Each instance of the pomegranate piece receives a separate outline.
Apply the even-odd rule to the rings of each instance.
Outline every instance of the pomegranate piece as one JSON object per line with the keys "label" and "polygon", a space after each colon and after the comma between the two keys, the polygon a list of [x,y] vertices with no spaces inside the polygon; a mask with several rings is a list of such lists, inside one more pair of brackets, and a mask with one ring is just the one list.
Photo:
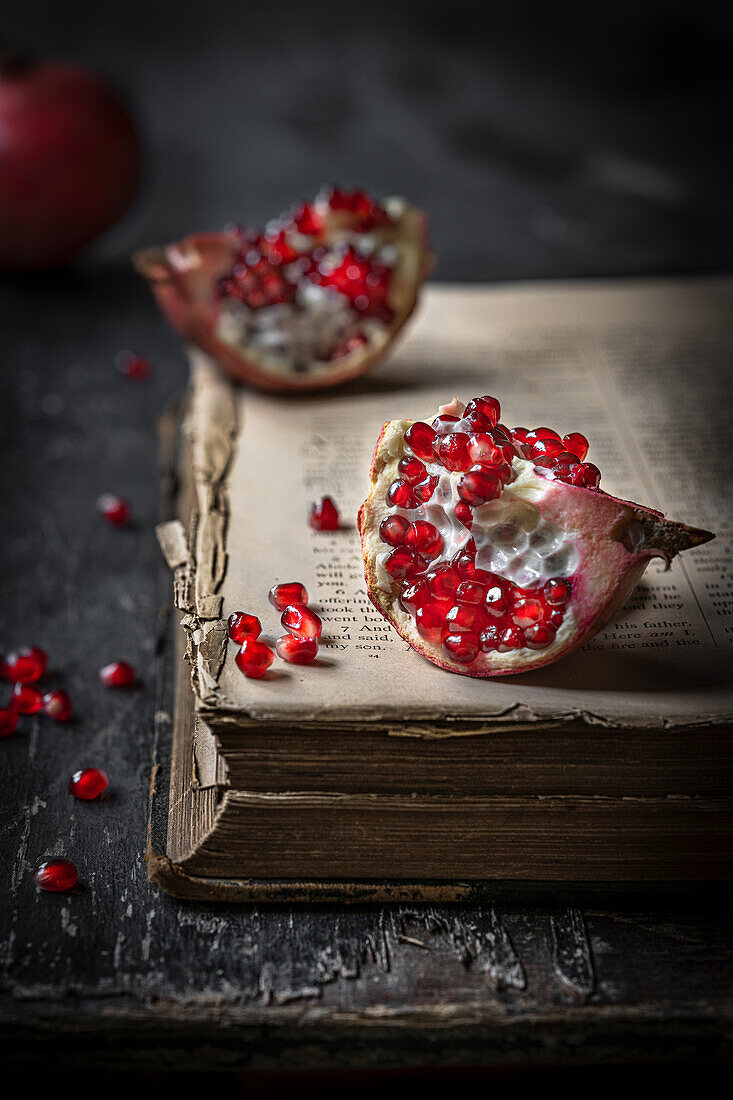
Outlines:
{"label": "pomegranate piece", "polygon": [[10,704],[11,708],[19,714],[23,714],[27,715],[39,712],[42,708],[43,703],[42,694],[39,690],[31,686],[16,681],[12,692]]}
{"label": "pomegranate piece", "polygon": [[278,610],[283,611],[289,605],[294,604],[307,605],[308,601],[308,594],[304,585],[299,582],[283,582],[272,587],[268,594],[269,602]]}
{"label": "pomegranate piece", "polygon": [[322,630],[322,622],[319,616],[310,609],[298,604],[286,606],[281,617],[282,626],[290,633],[300,638],[307,638],[316,639],[320,637]]}
{"label": "pomegranate piece", "polygon": [[134,684],[135,680],[135,671],[133,667],[124,661],[116,661],[108,664],[101,669],[99,673],[100,680],[106,687],[113,688],[121,688],[128,687]]}
{"label": "pomegranate piece", "polygon": [[313,504],[309,518],[310,526],[317,530],[330,531],[338,529],[339,525],[339,512],[332,498],[328,496],[324,496],[318,501]]}
{"label": "pomegranate piece", "polygon": [[262,629],[260,620],[257,617],[245,612],[238,611],[233,613],[228,617],[227,624],[227,630],[229,638],[237,644],[242,645],[247,638],[257,638],[260,634]]}
{"label": "pomegranate piece", "polygon": [[112,526],[121,527],[128,525],[131,517],[131,511],[129,503],[123,499],[113,494],[104,494],[98,498],[97,503],[98,509],[103,516]]}
{"label": "pomegranate piece", "polygon": [[48,658],[46,652],[37,646],[23,648],[7,656],[4,667],[5,677],[12,682],[24,684],[33,683],[39,680],[43,675],[46,669]]}
{"label": "pomegranate piece", "polygon": [[0,707],[0,739],[12,736],[16,731],[18,720],[18,711],[13,707],[8,708]]}
{"label": "pomegranate piece", "polygon": [[277,654],[281,659],[293,664],[309,664],[316,658],[318,650],[318,642],[316,637],[299,637],[293,634],[288,634],[277,639],[275,646]]}
{"label": "pomegranate piece", "polygon": [[139,381],[148,379],[152,372],[152,367],[149,360],[145,357],[132,351],[126,350],[117,353],[114,359],[115,367],[120,373],[133,380]]}
{"label": "pomegranate piece", "polygon": [[266,643],[254,638],[247,638],[235,658],[236,664],[245,676],[257,679],[262,678],[267,672],[274,659],[275,655],[272,650]]}
{"label": "pomegranate piece", "polygon": [[43,706],[43,712],[48,716],[59,722],[65,722],[69,720],[71,716],[72,710],[71,700],[66,692],[60,689],[56,689],[44,694],[42,702]]}
{"label": "pomegranate piece", "polygon": [[68,790],[77,799],[86,801],[95,800],[107,789],[109,782],[107,775],[103,770],[91,767],[80,770],[74,773],[69,781]]}
{"label": "pomegranate piece", "polygon": [[[372,603],[414,649],[442,668],[477,677],[508,675],[547,665],[582,645],[618,613],[653,557],[672,558],[679,552],[710,540],[712,534],[669,521],[656,511],[609,496],[599,488],[600,470],[585,459],[589,443],[577,432],[563,438],[551,427],[506,429],[499,421],[499,403],[485,396],[463,404],[456,398],[430,420],[392,421],[384,427],[373,456],[370,494],[358,513],[367,588]],[[411,523],[399,512],[411,508]]]}
{"label": "pomegranate piece", "polygon": [[380,361],[415,307],[421,286],[433,266],[424,215],[398,198],[378,202],[364,191],[334,188],[275,220],[264,233],[233,228],[225,232],[196,234],[161,249],[147,249],[135,256],[135,265],[149,283],[165,317],[179,333],[213,357],[230,375],[261,388],[274,391],[302,391],[334,385],[364,373]]}
{"label": "pomegranate piece", "polygon": [[37,866],[33,873],[33,881],[38,888],[48,892],[62,893],[70,890],[77,884],[78,878],[77,870],[73,863],[63,858],[54,858],[43,862]]}
{"label": "pomegranate piece", "polygon": [[0,268],[16,271],[53,267],[64,263],[123,214],[137,192],[141,166],[141,149],[135,124],[116,93],[103,78],[80,66],[52,61],[33,61],[4,49],[0,74],[0,133],[2,137],[2,169],[0,173]]}

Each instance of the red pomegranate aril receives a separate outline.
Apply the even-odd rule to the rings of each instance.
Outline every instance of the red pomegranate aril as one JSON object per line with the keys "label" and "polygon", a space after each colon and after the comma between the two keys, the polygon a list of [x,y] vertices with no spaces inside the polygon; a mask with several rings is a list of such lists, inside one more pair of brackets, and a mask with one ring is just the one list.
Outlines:
{"label": "red pomegranate aril", "polygon": [[396,547],[403,545],[405,540],[406,533],[410,526],[409,520],[402,516],[395,513],[384,518],[381,523],[379,528],[381,540],[391,546]]}
{"label": "red pomegranate aril", "polygon": [[524,630],[524,640],[527,647],[533,649],[541,649],[547,647],[554,641],[555,635],[555,627],[543,622],[532,624]]}
{"label": "red pomegranate aril", "polygon": [[0,739],[12,736],[16,731],[18,720],[18,713],[16,709],[12,707],[8,708],[2,707],[0,710]]}
{"label": "red pomegranate aril", "polygon": [[284,582],[275,585],[271,588],[268,594],[268,600],[278,610],[283,611],[288,605],[295,604],[307,605],[308,601],[308,594],[304,585],[299,582]]}
{"label": "red pomegranate aril", "polygon": [[547,619],[548,623],[556,629],[562,624],[565,613],[565,608],[557,608],[551,611]]}
{"label": "red pomegranate aril", "polygon": [[308,203],[304,203],[294,211],[292,216],[293,222],[299,233],[308,236],[317,236],[321,231],[323,227],[323,220],[312,204]]}
{"label": "red pomegranate aril", "polygon": [[240,611],[232,613],[228,618],[227,623],[227,632],[230,639],[241,646],[246,639],[251,638],[257,638],[261,633],[262,628],[260,620],[256,616]]}
{"label": "red pomegranate aril", "polygon": [[302,638],[319,638],[322,631],[322,620],[313,610],[298,604],[286,606],[281,617],[282,626],[290,633]]}
{"label": "red pomegranate aril", "polygon": [[244,675],[250,678],[262,678],[267,672],[274,659],[275,655],[267,644],[257,639],[251,638],[245,640],[241,648],[235,657],[235,662]]}
{"label": "red pomegranate aril", "polygon": [[491,422],[483,413],[476,411],[469,413],[467,410],[462,419],[462,426],[465,428],[470,428],[471,432],[482,432],[491,427]]}
{"label": "red pomegranate aril", "polygon": [[55,858],[43,862],[33,871],[33,880],[36,886],[45,891],[60,893],[67,892],[77,884],[78,878],[77,870],[73,863],[63,858]]}
{"label": "red pomegranate aril", "polygon": [[152,374],[152,367],[149,360],[143,356],[128,350],[117,352],[114,360],[116,369],[127,377],[133,380],[145,380]]}
{"label": "red pomegranate aril", "polygon": [[555,457],[564,452],[564,447],[562,442],[552,439],[540,439],[531,445],[531,453],[530,457],[534,459],[543,456]]}
{"label": "red pomegranate aril", "polygon": [[71,794],[78,799],[88,801],[96,799],[107,789],[109,782],[107,775],[103,770],[96,768],[85,768],[74,773],[69,781],[68,789]]}
{"label": "red pomegranate aril", "polygon": [[570,433],[563,437],[562,441],[567,451],[577,456],[577,459],[582,462],[586,457],[589,447],[588,440],[580,433]]}
{"label": "red pomegranate aril", "polygon": [[48,716],[59,722],[67,722],[71,716],[72,710],[71,700],[66,692],[60,689],[55,689],[43,695],[43,712]]}
{"label": "red pomegranate aril", "polygon": [[116,661],[106,665],[100,670],[99,675],[100,680],[106,687],[113,688],[130,687],[135,681],[135,670],[131,665],[123,661]]}
{"label": "red pomegranate aril", "polygon": [[405,545],[429,558],[433,558],[440,554],[443,544],[442,536],[434,525],[425,521],[419,520],[411,523],[405,536]]}
{"label": "red pomegranate aril", "polygon": [[299,637],[292,634],[288,634],[277,639],[275,645],[276,652],[281,659],[294,664],[309,664],[316,658],[318,651],[318,642],[316,637]]}
{"label": "red pomegranate aril", "polygon": [[488,625],[481,633],[479,640],[480,649],[484,652],[491,652],[498,649],[501,635],[505,629],[503,625],[497,623]]}
{"label": "red pomegranate aril", "polygon": [[405,433],[405,441],[417,457],[425,461],[433,461],[434,454],[433,447],[436,437],[435,431],[426,423],[417,421],[408,428]]}
{"label": "red pomegranate aril", "polygon": [[498,400],[490,396],[483,396],[472,399],[466,407],[465,415],[469,415],[475,411],[483,414],[490,422],[493,426],[500,420],[500,404]]}
{"label": "red pomegranate aril", "polygon": [[435,459],[448,470],[453,472],[461,470],[467,470],[472,463],[468,451],[468,445],[470,441],[470,436],[461,432],[455,432],[438,440],[434,450]]}
{"label": "red pomegranate aril", "polygon": [[401,546],[394,549],[387,557],[384,562],[384,570],[395,579],[400,580],[412,577],[425,570],[427,563],[418,553],[405,546]]}
{"label": "red pomegranate aril", "polygon": [[510,430],[511,438],[517,443],[521,444],[526,443],[529,430],[523,427],[515,427]]}
{"label": "red pomegranate aril", "polygon": [[457,632],[448,634],[443,642],[443,647],[453,660],[462,664],[471,664],[478,656],[479,645],[478,635],[474,632]]}
{"label": "red pomegranate aril", "polygon": [[420,636],[426,641],[436,644],[440,644],[449,632],[449,628],[446,622],[446,618],[450,605],[448,601],[433,601],[418,608],[415,614],[416,628]]}
{"label": "red pomegranate aril", "polygon": [[419,482],[426,476],[426,468],[422,462],[415,456],[405,456],[400,461],[398,465],[398,471],[401,478],[412,484]]}
{"label": "red pomegranate aril", "polygon": [[571,589],[568,581],[561,579],[552,579],[545,584],[542,590],[542,596],[546,603],[552,606],[564,606],[567,602],[570,596]]}
{"label": "red pomegranate aril", "polygon": [[332,531],[338,529],[339,525],[339,512],[334,502],[330,496],[324,496],[314,503],[311,510],[309,521],[312,528],[323,531]]}
{"label": "red pomegranate aril", "polygon": [[574,468],[570,470],[570,479],[572,484],[585,488],[592,489],[598,488],[601,480],[601,473],[597,466],[591,463],[580,463]]}
{"label": "red pomegranate aril", "polygon": [[553,439],[561,442],[561,436],[553,429],[545,427],[540,427],[532,430],[527,433],[524,442],[533,444],[541,439]]}
{"label": "red pomegranate aril", "polygon": [[414,581],[406,581],[399,597],[399,602],[403,609],[412,613],[414,609],[420,607],[430,599],[430,592],[427,584],[424,578]]}
{"label": "red pomegranate aril", "polygon": [[461,500],[456,503],[454,511],[456,517],[466,528],[470,530],[473,522],[473,513],[471,507],[466,501]]}
{"label": "red pomegranate aril", "polygon": [[97,506],[100,512],[107,522],[116,527],[121,527],[129,524],[131,516],[131,512],[130,505],[124,499],[113,494],[104,494],[97,499]]}
{"label": "red pomegranate aril", "polygon": [[523,648],[524,644],[524,634],[522,630],[515,626],[508,626],[500,630],[497,647],[498,652],[506,652],[514,649]]}
{"label": "red pomegranate aril", "polygon": [[473,631],[480,633],[488,624],[488,616],[483,607],[476,604],[455,604],[448,612],[446,620],[451,631]]}
{"label": "red pomegranate aril", "polygon": [[468,604],[479,604],[483,603],[487,594],[487,590],[481,582],[470,581],[462,581],[456,590],[454,598],[457,603]]}
{"label": "red pomegranate aril", "polygon": [[470,458],[473,463],[490,466],[497,465],[505,460],[503,451],[486,432],[471,436],[468,448]]}
{"label": "red pomegranate aril", "polygon": [[442,564],[427,577],[427,586],[432,596],[439,600],[453,600],[453,596],[459,585],[460,581],[457,571],[447,564]]}
{"label": "red pomegranate aril", "polygon": [[36,646],[23,648],[14,653],[8,655],[5,661],[5,677],[12,682],[18,683],[33,683],[40,679],[46,669],[48,658],[46,652]]}
{"label": "red pomegranate aril", "polygon": [[416,499],[412,487],[405,481],[398,479],[391,483],[386,496],[387,503],[395,507],[400,507],[408,510],[416,507]]}
{"label": "red pomegranate aril", "polygon": [[462,500],[468,504],[475,507],[499,497],[502,491],[502,484],[499,478],[495,474],[483,469],[476,469],[464,474],[458,483],[457,491]]}
{"label": "red pomegranate aril", "polygon": [[439,478],[433,475],[428,477],[423,481],[413,486],[413,493],[417,502],[424,504],[428,502],[432,497],[439,482]]}
{"label": "red pomegranate aril", "polygon": [[542,603],[538,599],[526,598],[519,600],[513,604],[510,613],[510,618],[515,625],[521,628],[525,628],[533,624],[542,620],[545,616],[545,609]]}
{"label": "red pomegranate aril", "polygon": [[498,618],[505,614],[507,607],[507,600],[503,588],[498,585],[493,585],[486,591],[485,602],[486,608],[491,616]]}
{"label": "red pomegranate aril", "polygon": [[37,713],[42,709],[43,701],[42,693],[37,689],[31,686],[17,682],[14,686],[11,694],[10,707],[19,714],[29,715]]}
{"label": "red pomegranate aril", "polygon": [[432,424],[435,431],[439,436],[444,436],[450,433],[454,430],[454,425],[459,422],[460,417],[450,414],[441,414],[433,420]]}

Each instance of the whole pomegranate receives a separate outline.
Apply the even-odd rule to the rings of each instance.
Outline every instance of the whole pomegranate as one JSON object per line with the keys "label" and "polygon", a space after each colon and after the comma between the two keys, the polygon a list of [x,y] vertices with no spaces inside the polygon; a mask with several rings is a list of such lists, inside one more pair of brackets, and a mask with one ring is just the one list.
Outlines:
{"label": "whole pomegranate", "polygon": [[0,268],[17,271],[38,269],[62,263],[119,218],[131,202],[140,180],[141,147],[135,125],[114,91],[100,76],[78,66],[54,62],[33,63],[0,49]]}

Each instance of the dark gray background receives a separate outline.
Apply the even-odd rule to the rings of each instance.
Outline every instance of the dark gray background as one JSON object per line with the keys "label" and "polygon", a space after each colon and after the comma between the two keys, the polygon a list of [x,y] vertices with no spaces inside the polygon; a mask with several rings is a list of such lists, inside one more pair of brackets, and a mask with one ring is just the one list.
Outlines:
{"label": "dark gray background", "polygon": [[[32,1029],[42,1027],[47,1061],[85,1057],[100,1065],[242,1065],[259,1053],[284,1062],[567,1060],[651,1054],[657,1057],[719,1055],[722,1041],[716,1021],[731,987],[731,942],[725,906],[714,891],[492,894],[478,911],[288,914],[179,904],[149,888],[142,859],[154,712],[168,701],[154,698],[154,663],[160,628],[153,525],[157,517],[156,421],[167,400],[185,384],[184,356],[128,262],[132,249],[233,220],[261,221],[328,180],[403,193],[430,212],[440,279],[479,280],[730,270],[733,249],[730,214],[731,36],[724,5],[661,2],[540,6],[454,3],[147,4],[17,3],[3,11],[4,37],[43,54],[79,60],[105,71],[124,89],[140,120],[147,149],[146,182],[135,209],[72,270],[1,281],[0,478],[0,651],[26,643],[42,644],[52,655],[48,681],[68,688],[78,717],[68,728],[24,718],[18,738],[2,743],[0,932],[3,1013],[15,1023],[0,1030],[5,1059],[25,1064],[39,1055]],[[37,894],[28,876],[40,857],[61,852],[78,862],[83,889],[67,899]],[[113,796],[102,804],[79,805],[65,792],[69,773],[91,763],[109,770]],[[94,499],[107,490],[130,497],[137,520],[132,530],[115,532],[99,521]],[[100,664],[119,657],[135,663],[142,685],[130,693],[105,693],[96,680]],[[145,384],[126,381],[112,369],[113,354],[130,345],[151,357],[155,376]],[[370,1034],[359,1023],[374,1005],[399,1007],[409,1027]],[[431,1031],[430,1021],[447,999],[458,1006],[457,1025]],[[492,915],[492,903],[527,981],[523,989]],[[542,1033],[538,1019],[557,1021]]]}

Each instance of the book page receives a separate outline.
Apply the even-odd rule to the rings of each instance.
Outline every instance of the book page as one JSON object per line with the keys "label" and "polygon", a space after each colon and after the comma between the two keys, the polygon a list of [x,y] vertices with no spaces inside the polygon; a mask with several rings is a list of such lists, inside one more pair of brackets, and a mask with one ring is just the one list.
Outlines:
{"label": "book page", "polygon": [[[219,678],[217,704],[261,718],[422,720],[482,718],[521,721],[568,716],[614,725],[669,725],[729,721],[733,710],[733,607],[732,532],[728,478],[731,431],[730,351],[733,332],[733,284],[723,278],[492,287],[429,286],[408,334],[387,363],[352,385],[310,396],[277,397],[237,388],[238,435],[228,479],[229,510],[222,618],[239,609],[258,615],[270,642],[284,632],[266,594],[276,581],[302,580],[325,624],[319,661],[303,668],[276,661],[266,680],[248,680],[236,668],[232,642]],[[411,650],[367,601],[355,515],[368,490],[370,457],[383,422],[392,418],[426,418],[457,394],[463,402],[487,392],[501,400],[503,423],[581,431],[590,441],[589,459],[601,467],[605,491],[662,510],[668,517],[715,531],[715,541],[675,558],[670,571],[654,561],[622,613],[583,648],[541,671],[481,681],[440,670]],[[314,532],[306,522],[311,501],[326,493],[337,501],[344,525],[337,533]],[[206,369],[205,356],[193,352],[194,369]]]}

